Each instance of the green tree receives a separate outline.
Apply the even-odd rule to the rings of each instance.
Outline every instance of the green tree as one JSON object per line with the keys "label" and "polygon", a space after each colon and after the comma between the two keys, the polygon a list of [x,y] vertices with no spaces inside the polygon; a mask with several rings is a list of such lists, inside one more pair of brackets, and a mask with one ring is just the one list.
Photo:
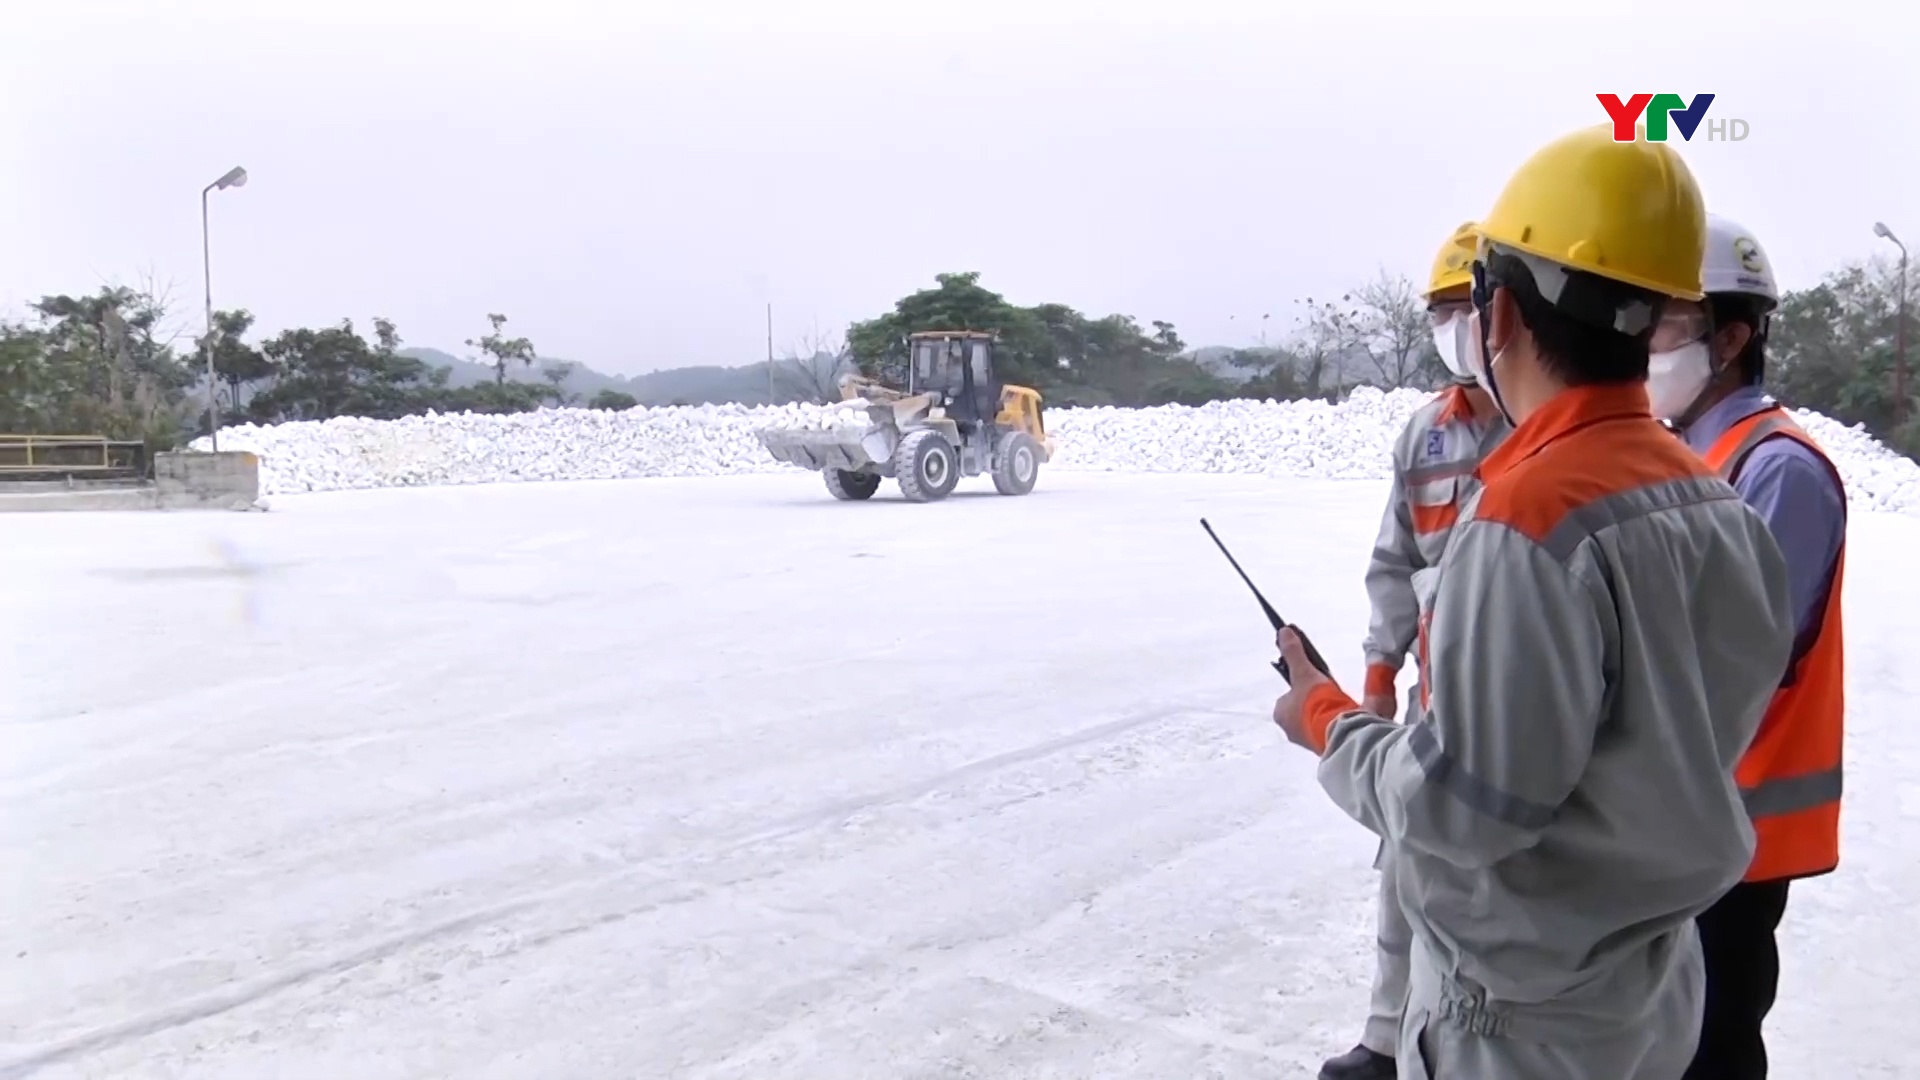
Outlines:
{"label": "green tree", "polygon": [[1168,404],[1195,406],[1239,396],[1239,389],[1189,358],[1173,358],[1167,362],[1145,391],[1140,404],[1149,406]]}
{"label": "green tree", "polygon": [[1223,358],[1228,366],[1247,373],[1247,377],[1235,384],[1235,396],[1254,399],[1295,400],[1306,396],[1297,375],[1298,359],[1286,349],[1264,345],[1252,348],[1234,349]]}
{"label": "green tree", "polygon": [[613,411],[624,411],[637,407],[638,401],[633,395],[620,391],[609,389],[602,389],[591,398],[587,407],[591,409]]}
{"label": "green tree", "polygon": [[537,360],[533,344],[525,337],[507,337],[501,332],[508,320],[505,315],[495,313],[487,316],[492,331],[477,339],[468,339],[465,343],[468,347],[478,349],[485,358],[484,362],[494,368],[497,385],[505,385],[508,367],[516,361],[530,368]]}
{"label": "green tree", "polygon": [[548,389],[538,384],[520,382],[486,383],[475,386],[448,388],[444,386],[445,376],[436,371],[440,386],[421,395],[417,406],[411,410],[416,412],[431,408],[444,412],[467,412],[493,414],[524,412],[538,408],[548,396]]}
{"label": "green tree", "polygon": [[896,385],[905,385],[908,334],[931,330],[976,330],[997,333],[996,362],[1005,380],[1033,385],[1043,383],[1047,367],[1054,366],[1058,357],[1034,312],[1011,305],[1003,296],[978,284],[978,272],[936,274],[936,288],[917,291],[897,302],[893,311],[874,319],[853,324],[847,332],[847,344],[862,373]]}
{"label": "green tree", "polygon": [[560,390],[522,382],[498,382],[459,388],[449,386],[449,372],[401,352],[402,338],[391,319],[375,317],[371,342],[358,333],[350,319],[328,328],[292,328],[253,347],[243,341],[253,324],[247,312],[216,312],[215,367],[236,403],[244,399],[244,414],[256,422],[268,423],[350,416],[385,419],[429,411],[504,413],[530,410]]}
{"label": "green tree", "polygon": [[[1879,261],[1848,266],[1829,274],[1813,287],[1785,294],[1769,325],[1767,388],[1787,403],[1819,411],[1845,423],[1865,425],[1870,432],[1910,454],[1920,449],[1920,436],[1911,419],[1902,426],[1895,368],[1899,302],[1897,274],[1889,263]],[[1920,299],[1920,282],[1910,282],[1908,341],[1915,342],[1910,313]],[[1904,416],[1914,416],[1910,400]]]}
{"label": "green tree", "polygon": [[167,313],[164,301],[151,292],[110,285],[89,296],[49,295],[32,305],[33,325],[9,328],[8,365],[23,374],[23,382],[0,389],[28,432],[91,434],[146,441],[155,448],[175,445],[188,427],[196,410],[186,402],[186,391],[196,382],[191,365],[174,350],[163,328]]}
{"label": "green tree", "polygon": [[[228,408],[236,413],[244,409],[243,391],[271,377],[274,367],[258,349],[246,343],[245,339],[254,324],[254,318],[248,310],[215,311],[213,323],[213,364],[216,375],[226,385]],[[207,342],[204,335],[196,340],[196,354],[201,357],[206,356]]]}
{"label": "green tree", "polygon": [[11,433],[51,433],[46,426],[61,414],[65,405],[60,382],[46,355],[45,344],[39,332],[23,323],[0,322],[0,431]]}
{"label": "green tree", "polygon": [[1175,359],[1185,346],[1172,324],[1155,321],[1149,333],[1130,317],[1119,314],[1091,320],[1066,305],[1051,303],[1024,309],[980,285],[977,272],[936,274],[936,287],[918,291],[897,302],[892,312],[851,326],[846,337],[853,359],[864,374],[897,385],[904,385],[909,333],[938,330],[981,330],[996,334],[996,365],[1003,380],[1036,387],[1057,404],[1104,404],[1133,405],[1191,397],[1200,392],[1225,393],[1231,389],[1194,365],[1176,366]]}
{"label": "green tree", "polygon": [[575,369],[574,363],[566,361],[548,363],[542,368],[541,375],[550,387],[546,392],[548,396],[557,407],[568,407],[577,402],[579,396],[564,389],[564,385]]}
{"label": "green tree", "polygon": [[262,343],[260,351],[277,372],[273,385],[255,394],[247,410],[254,420],[265,423],[353,416],[381,419],[398,417],[430,407],[445,390],[445,373],[431,371],[423,361],[398,353],[400,338],[390,320],[375,318],[376,341],[370,344],[355,330],[351,320],[343,320],[336,326],[317,330],[305,328],[286,330]]}
{"label": "green tree", "polygon": [[1111,395],[1117,404],[1129,405],[1146,404],[1153,398],[1153,388],[1169,374],[1167,361],[1177,352],[1178,337],[1173,335],[1171,347],[1165,338],[1147,335],[1131,317],[1114,315],[1092,321],[1076,316],[1084,351],[1078,362],[1069,365],[1072,382],[1100,389]]}

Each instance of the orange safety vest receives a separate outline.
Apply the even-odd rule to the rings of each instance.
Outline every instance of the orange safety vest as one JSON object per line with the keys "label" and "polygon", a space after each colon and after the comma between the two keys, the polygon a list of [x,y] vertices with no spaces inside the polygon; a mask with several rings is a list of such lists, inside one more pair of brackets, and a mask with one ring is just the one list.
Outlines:
{"label": "orange safety vest", "polygon": [[[1756,853],[1744,880],[1752,883],[1818,875],[1836,869],[1839,857],[1839,814],[1842,789],[1843,711],[1842,583],[1845,558],[1844,535],[1831,572],[1821,616],[1796,639],[1786,675],[1770,702],[1754,741],[1736,767],[1735,776],[1756,833]],[[1844,498],[1844,486],[1829,457],[1777,404],[1741,420],[1721,436],[1704,455],[1706,462],[1731,483],[1753,449],[1770,438],[1791,438],[1811,450],[1832,475]]]}

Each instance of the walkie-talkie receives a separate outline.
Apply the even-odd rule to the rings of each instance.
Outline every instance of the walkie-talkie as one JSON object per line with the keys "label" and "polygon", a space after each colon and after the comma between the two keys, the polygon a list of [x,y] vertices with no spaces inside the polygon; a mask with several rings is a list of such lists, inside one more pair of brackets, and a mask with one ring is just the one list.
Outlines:
{"label": "walkie-talkie", "polygon": [[[1200,522],[1203,528],[1253,594],[1276,633],[1290,625],[1277,612],[1261,593],[1214,531],[1206,519],[1202,518]],[[1311,664],[1324,675],[1332,678],[1326,663],[1304,631],[1295,626],[1293,628],[1301,643]],[[1283,657],[1271,664],[1291,686],[1291,674]]]}

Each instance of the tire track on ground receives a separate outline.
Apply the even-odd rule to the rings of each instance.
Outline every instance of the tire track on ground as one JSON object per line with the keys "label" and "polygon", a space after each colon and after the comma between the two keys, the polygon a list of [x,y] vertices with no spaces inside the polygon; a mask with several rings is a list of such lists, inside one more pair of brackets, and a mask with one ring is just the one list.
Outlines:
{"label": "tire track on ground", "polygon": [[496,906],[400,935],[396,935],[332,958],[254,980],[175,1006],[65,1039],[0,1064],[0,1080],[18,1080],[46,1067],[238,1009],[272,995],[330,975],[338,974],[385,958],[417,944],[464,931],[538,905],[550,898],[536,897]]}
{"label": "tire track on ground", "polygon": [[[1200,1046],[1211,1046],[1253,1056],[1263,1061],[1285,1064],[1272,1047],[1186,1020],[1145,1013],[1110,999],[1096,1003],[1085,996],[1046,988],[1029,976],[1010,976],[1003,970],[983,970],[979,957],[1009,941],[1044,934],[1086,917],[1101,897],[1193,857],[1216,845],[1233,842],[1246,833],[1268,827],[1283,811],[1269,810],[1225,818],[1220,828],[1186,842],[1143,865],[1136,866],[1037,919],[958,942],[935,940],[912,941],[896,946],[894,958],[909,975],[875,987],[873,995],[858,1002],[858,1012],[876,1014],[891,1010],[913,995],[945,983],[968,980],[1045,998],[1082,1012]],[[767,1046],[793,1034],[794,1030],[817,1019],[809,1011],[789,1017],[741,1043],[724,1056],[697,1066],[691,1076],[697,1080],[711,1080],[736,1074]]]}
{"label": "tire track on ground", "polygon": [[921,781],[841,800],[826,806],[788,816],[723,843],[702,855],[725,855],[744,848],[781,839],[845,819],[865,811],[912,801],[954,784],[1031,762],[1074,748],[1110,739],[1179,716],[1219,716],[1244,717],[1245,713],[1216,706],[1189,707],[1167,706],[1128,716],[1035,744],[980,759]]}
{"label": "tire track on ground", "polygon": [[[59,1039],[0,1063],[0,1080],[22,1080],[45,1068],[228,1013],[328,976],[342,974],[418,946],[461,933],[588,891],[640,876],[655,881],[681,877],[650,859],[624,860],[615,868],[506,900],[276,974],[267,975],[166,1008]],[[728,836],[693,858],[715,857],[838,822],[863,811],[917,799],[943,788],[1178,717],[1201,716],[1245,717],[1246,711],[1210,704],[1193,706],[1164,705],[961,765],[920,781],[838,801]]]}

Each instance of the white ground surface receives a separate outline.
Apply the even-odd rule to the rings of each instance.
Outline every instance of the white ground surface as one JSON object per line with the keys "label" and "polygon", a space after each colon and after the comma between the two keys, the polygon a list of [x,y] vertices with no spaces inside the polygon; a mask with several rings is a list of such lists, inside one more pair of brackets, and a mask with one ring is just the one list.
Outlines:
{"label": "white ground surface", "polygon": [[[363,492],[282,499],[265,515],[23,515],[10,518],[0,614],[0,1077],[413,1078],[1300,1077],[1357,1036],[1370,966],[1373,842],[1316,787],[1310,759],[1271,729],[1271,633],[1195,524],[1204,512],[1353,683],[1365,607],[1359,579],[1383,488],[1378,483],[1052,474],[1025,500],[972,493],[935,506],[833,504],[809,475]],[[1773,1032],[1778,1077],[1911,1077],[1920,839],[1920,588],[1902,569],[1920,547],[1920,520],[1857,514],[1849,570],[1850,750],[1846,861],[1840,874],[1798,888],[1787,920],[1785,989]]]}

